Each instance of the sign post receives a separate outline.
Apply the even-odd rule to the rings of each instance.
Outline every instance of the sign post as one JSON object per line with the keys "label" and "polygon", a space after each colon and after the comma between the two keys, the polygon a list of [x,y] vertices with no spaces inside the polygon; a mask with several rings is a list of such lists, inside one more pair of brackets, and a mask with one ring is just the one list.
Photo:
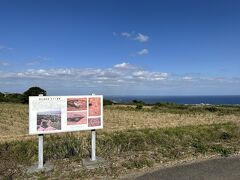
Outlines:
{"label": "sign post", "polygon": [[[94,129],[92,130],[91,131],[91,145],[92,149],[91,154],[91,161],[95,161],[96,159],[96,130]],[[94,93],[93,92],[92,96],[96,95]]]}
{"label": "sign post", "polygon": [[43,134],[39,134],[38,137],[38,169],[42,169],[43,167],[43,136],[44,138]]}
{"label": "sign post", "polygon": [[[43,134],[39,134],[38,137],[38,169],[42,169],[43,167]],[[39,96],[43,96],[43,94],[39,94]]]}
{"label": "sign post", "polygon": [[93,163],[99,163],[99,157],[96,157],[96,129],[103,129],[103,96],[99,95],[91,94],[93,95],[75,96],[45,96],[41,95],[37,96],[29,96],[29,134],[33,135],[34,134],[38,134],[38,164],[37,171],[43,171],[47,168],[46,164],[44,165],[43,147],[44,143],[44,134],[58,133],[63,132],[69,132],[85,130],[91,130],[91,157],[89,160]]}
{"label": "sign post", "polygon": [[96,130],[94,129],[95,130],[91,130],[91,142],[92,148],[91,157],[91,161],[95,161],[96,159]]}

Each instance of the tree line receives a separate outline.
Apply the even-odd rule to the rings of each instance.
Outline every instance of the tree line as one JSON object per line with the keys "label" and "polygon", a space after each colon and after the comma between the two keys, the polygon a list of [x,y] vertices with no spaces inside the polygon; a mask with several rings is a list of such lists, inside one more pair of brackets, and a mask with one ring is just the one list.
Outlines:
{"label": "tree line", "polygon": [[4,93],[0,92],[0,102],[5,102],[18,103],[22,103],[27,104],[29,100],[29,96],[38,96],[39,94],[43,94],[44,96],[47,95],[47,92],[43,89],[39,87],[31,87],[23,93],[22,94],[20,93]]}
{"label": "tree line", "polygon": [[[22,93],[4,93],[0,92],[0,102],[4,102],[17,103],[22,103],[27,104],[29,101],[29,96],[38,96],[39,94],[43,94],[43,96],[46,96],[47,94],[47,92],[43,89],[39,87],[32,87],[28,89],[28,90],[21,94]],[[111,105],[115,103],[110,100],[104,99],[103,101],[103,105]]]}

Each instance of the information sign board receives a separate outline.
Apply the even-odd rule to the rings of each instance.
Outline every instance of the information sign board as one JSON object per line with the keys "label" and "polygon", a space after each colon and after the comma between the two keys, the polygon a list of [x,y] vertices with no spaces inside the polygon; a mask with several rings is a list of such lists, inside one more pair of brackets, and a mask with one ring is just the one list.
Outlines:
{"label": "information sign board", "polygon": [[103,128],[103,95],[89,95],[85,96],[29,96],[29,134],[47,134],[52,133],[65,132],[85,130],[99,129]]}

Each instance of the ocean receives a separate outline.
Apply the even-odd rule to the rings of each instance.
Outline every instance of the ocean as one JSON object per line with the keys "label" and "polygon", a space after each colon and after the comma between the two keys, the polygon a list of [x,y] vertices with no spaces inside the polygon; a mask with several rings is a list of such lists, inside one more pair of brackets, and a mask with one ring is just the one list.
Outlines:
{"label": "ocean", "polygon": [[133,101],[131,100],[140,100],[148,104],[153,104],[159,102],[168,102],[180,104],[201,104],[201,103],[205,104],[224,105],[240,105],[240,95],[228,95],[224,96],[105,96],[105,98],[116,102],[119,103],[128,103]]}

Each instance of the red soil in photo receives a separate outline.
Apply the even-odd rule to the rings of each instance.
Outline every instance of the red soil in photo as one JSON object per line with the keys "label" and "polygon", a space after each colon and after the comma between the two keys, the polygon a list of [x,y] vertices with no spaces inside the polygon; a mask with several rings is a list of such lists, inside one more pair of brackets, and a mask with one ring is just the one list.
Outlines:
{"label": "red soil in photo", "polygon": [[100,116],[101,114],[101,98],[97,97],[93,98],[89,98],[89,116]]}
{"label": "red soil in photo", "polygon": [[67,110],[70,111],[76,111],[83,110],[87,110],[87,98],[68,98],[67,101]]}
{"label": "red soil in photo", "polygon": [[88,127],[101,126],[101,118],[89,118],[88,121]]}
{"label": "red soil in photo", "polygon": [[67,115],[67,125],[76,125],[87,124],[87,111],[82,111],[80,112],[68,112]]}

